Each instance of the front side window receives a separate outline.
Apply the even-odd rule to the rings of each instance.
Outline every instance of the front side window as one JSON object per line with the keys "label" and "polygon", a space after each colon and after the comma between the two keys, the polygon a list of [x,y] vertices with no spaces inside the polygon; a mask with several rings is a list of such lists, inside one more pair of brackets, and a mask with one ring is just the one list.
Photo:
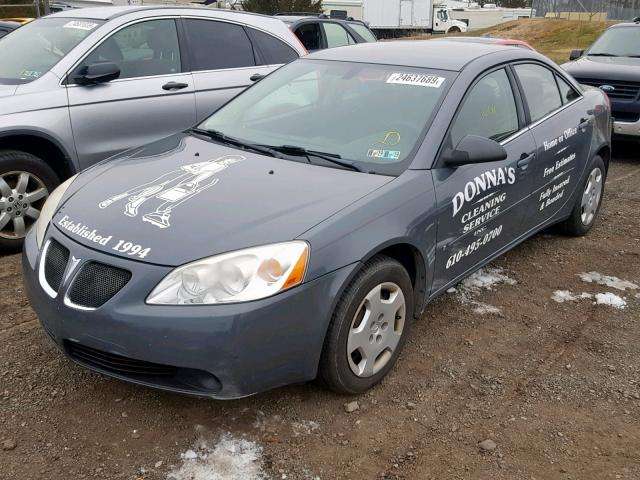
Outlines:
{"label": "front side window", "polygon": [[627,27],[613,28],[606,31],[601,35],[587,52],[587,56],[617,56],[640,57],[640,28],[635,25]]}
{"label": "front side window", "polygon": [[465,99],[460,110],[457,115],[450,132],[451,147],[455,147],[462,138],[467,135],[476,135],[488,138],[500,142],[519,130],[517,111],[512,88],[506,72],[502,69],[487,75],[478,81],[472,88]]}
{"label": "front side window", "polygon": [[104,22],[90,19],[52,18],[44,18],[29,23],[19,28],[2,40],[0,51],[0,83],[9,84],[16,84],[27,83],[37,79],[46,73],[84,39]]}
{"label": "front side window", "polygon": [[557,80],[560,93],[563,103],[566,104],[576,99],[580,96],[573,87],[570,86],[563,78],[558,75],[555,76]]}
{"label": "front side window", "polygon": [[255,66],[255,58],[252,44],[243,27],[237,24],[208,20],[185,19],[185,30],[188,40],[192,71],[201,71],[248,67]]}
{"label": "front side window", "polygon": [[520,81],[529,110],[532,123],[536,122],[562,106],[562,102],[558,88],[554,77],[554,73],[548,69],[539,65],[531,64],[519,64],[514,67]]}
{"label": "front side window", "polygon": [[424,131],[428,126],[442,98],[454,78],[451,72],[410,67],[314,60],[298,60],[271,74],[224,106],[200,126],[204,129],[215,130],[248,143],[272,146],[296,146],[311,150],[334,154],[362,165],[363,169],[387,174],[399,174],[407,167]]}
{"label": "front side window", "polygon": [[108,38],[89,55],[82,63],[79,70],[93,63],[109,61],[115,63],[120,69],[120,79],[173,74],[181,72],[181,63],[177,32],[175,21],[171,19],[163,19],[142,22],[123,28]]}
{"label": "front side window", "polygon": [[356,43],[351,36],[341,25],[334,23],[323,23],[322,25],[324,29],[325,34],[327,43],[327,48],[331,48],[349,45]]}

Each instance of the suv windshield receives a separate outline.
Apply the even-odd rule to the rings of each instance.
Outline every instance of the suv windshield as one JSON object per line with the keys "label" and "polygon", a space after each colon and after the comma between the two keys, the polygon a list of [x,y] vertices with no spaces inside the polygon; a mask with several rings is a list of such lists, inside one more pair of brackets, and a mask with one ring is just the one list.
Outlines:
{"label": "suv windshield", "polygon": [[30,23],[16,30],[9,35],[0,40],[0,83],[11,84],[27,83],[39,78],[47,72],[70,51],[96,28],[104,22],[98,20],[61,18],[44,18]]}
{"label": "suv windshield", "polygon": [[353,163],[362,170],[383,174],[398,175],[407,168],[419,143],[452,79],[452,72],[400,66],[313,60],[298,60],[276,71],[233,100],[200,125],[201,129],[219,132],[229,137],[256,145],[285,148],[291,152],[295,151],[290,147],[329,154]]}
{"label": "suv windshield", "polygon": [[366,42],[376,42],[377,40],[373,33],[364,25],[360,23],[354,22],[348,22],[348,25],[360,35]]}
{"label": "suv windshield", "polygon": [[612,28],[604,32],[596,41],[588,51],[586,55],[615,56],[628,56],[635,57],[640,56],[640,26],[624,27]]}

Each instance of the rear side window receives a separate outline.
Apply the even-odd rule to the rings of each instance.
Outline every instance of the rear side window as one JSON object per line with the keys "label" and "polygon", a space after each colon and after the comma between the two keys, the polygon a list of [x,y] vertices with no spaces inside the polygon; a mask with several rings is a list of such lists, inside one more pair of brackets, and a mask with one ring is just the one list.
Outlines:
{"label": "rear side window", "polygon": [[319,24],[317,23],[306,23],[297,28],[294,32],[306,49],[310,51],[318,50],[322,48],[322,37]]}
{"label": "rear side window", "polygon": [[297,52],[291,47],[282,41],[266,33],[253,29],[248,29],[252,37],[255,44],[264,58],[262,63],[269,65],[282,64],[288,63],[298,58]]}
{"label": "rear side window", "polygon": [[356,43],[352,37],[347,31],[347,30],[340,25],[335,23],[323,23],[322,25],[324,29],[325,34],[327,43],[327,48],[332,48],[337,47],[344,46]]}
{"label": "rear side window", "polygon": [[465,99],[451,129],[451,143],[454,148],[465,135],[477,135],[500,142],[519,130],[517,111],[511,84],[505,71],[502,69],[488,74],[476,83]]}
{"label": "rear side window", "polygon": [[529,64],[519,64],[514,67],[523,89],[529,109],[532,123],[539,120],[562,106],[562,101],[560,95],[553,73],[548,69],[539,65]]}
{"label": "rear side window", "polygon": [[9,32],[4,30],[0,30],[0,38],[1,38],[7,35]]}
{"label": "rear side window", "polygon": [[185,30],[188,40],[191,69],[195,71],[200,71],[247,67],[256,65],[252,44],[243,27],[239,25],[217,21],[205,20],[185,19]]}
{"label": "rear side window", "polygon": [[575,90],[575,89],[568,84],[561,76],[555,75],[558,83],[558,87],[560,91],[561,98],[564,104],[568,103],[576,99],[580,96]]}
{"label": "rear side window", "polygon": [[375,36],[365,25],[358,23],[349,23],[349,26],[359,35],[367,42],[376,42],[377,40]]}

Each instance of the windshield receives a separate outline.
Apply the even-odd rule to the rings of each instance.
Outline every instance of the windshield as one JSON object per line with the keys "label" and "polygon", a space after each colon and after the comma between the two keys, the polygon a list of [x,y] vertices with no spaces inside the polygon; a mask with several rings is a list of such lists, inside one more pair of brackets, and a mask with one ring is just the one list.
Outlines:
{"label": "windshield", "polygon": [[636,26],[630,27],[622,27],[609,29],[602,34],[588,51],[586,55],[634,56],[640,56],[640,27]]}
{"label": "windshield", "polygon": [[0,40],[0,83],[16,84],[25,83],[38,79],[47,72],[84,38],[103,22],[95,20],[60,18],[44,18],[30,23],[16,30]]}
{"label": "windshield", "polygon": [[419,142],[452,79],[452,73],[439,70],[372,64],[309,60],[298,60],[280,69],[237,97],[200,125],[201,129],[221,132],[230,137],[254,144],[273,146],[295,146],[311,151],[327,153],[355,163],[360,169],[382,174],[398,175],[406,169]]}

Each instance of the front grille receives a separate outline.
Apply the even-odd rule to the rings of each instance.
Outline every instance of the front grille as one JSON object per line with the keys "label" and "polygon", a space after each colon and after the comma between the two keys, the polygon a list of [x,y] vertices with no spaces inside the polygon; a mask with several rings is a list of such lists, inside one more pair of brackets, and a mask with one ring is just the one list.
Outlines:
{"label": "front grille", "polygon": [[178,371],[177,367],[142,361],[110,353],[92,348],[75,342],[65,341],[65,346],[68,353],[71,357],[79,361],[100,370],[119,375],[126,376],[142,376],[157,377],[174,376]]}
{"label": "front grille", "polygon": [[70,254],[69,250],[56,241],[52,239],[47,249],[46,257],[44,261],[44,276],[47,283],[52,290],[56,292],[58,291],[62,282]]}
{"label": "front grille", "polygon": [[103,305],[117,293],[127,284],[131,277],[131,272],[97,262],[89,262],[84,265],[71,286],[68,293],[69,300],[75,305],[88,308],[97,308]]}
{"label": "front grille", "polygon": [[640,82],[634,82],[612,81],[607,81],[599,79],[583,78],[576,78],[577,81],[582,84],[599,88],[603,85],[609,85],[615,88],[610,92],[606,91],[608,96],[613,99],[622,99],[631,100],[635,99],[640,91]]}
{"label": "front grille", "polygon": [[619,121],[633,123],[637,122],[640,118],[640,113],[616,111],[615,110],[611,112],[613,117],[616,121]]}

